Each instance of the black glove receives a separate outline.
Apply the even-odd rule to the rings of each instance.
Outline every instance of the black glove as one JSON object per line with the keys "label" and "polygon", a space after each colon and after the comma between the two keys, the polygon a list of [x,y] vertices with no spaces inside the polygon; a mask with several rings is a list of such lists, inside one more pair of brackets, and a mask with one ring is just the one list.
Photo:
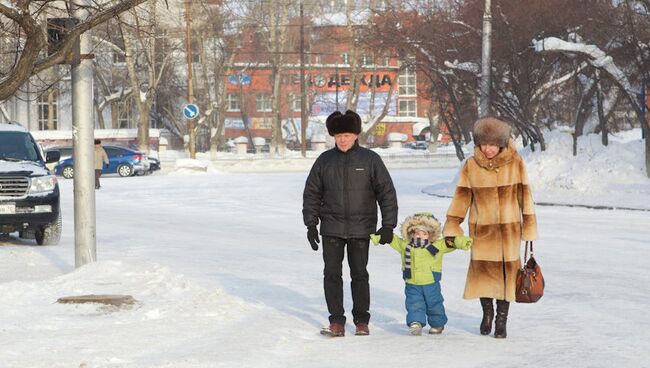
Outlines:
{"label": "black glove", "polygon": [[445,237],[445,243],[448,248],[455,248],[455,237],[451,236],[447,236],[449,237]]}
{"label": "black glove", "polygon": [[307,237],[308,240],[311,246],[314,251],[317,251],[319,247],[318,244],[320,240],[319,234],[317,229],[316,226],[308,226]]}
{"label": "black glove", "polygon": [[375,234],[379,235],[380,237],[379,243],[382,244],[388,244],[392,242],[393,236],[393,229],[386,227],[381,227]]}
{"label": "black glove", "polygon": [[109,164],[105,164],[105,167],[108,168],[109,166]]}

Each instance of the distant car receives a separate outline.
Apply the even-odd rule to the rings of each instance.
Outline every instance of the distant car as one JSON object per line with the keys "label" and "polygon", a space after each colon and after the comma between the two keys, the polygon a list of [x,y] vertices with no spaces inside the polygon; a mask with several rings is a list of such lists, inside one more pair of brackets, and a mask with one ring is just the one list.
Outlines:
{"label": "distant car", "polygon": [[159,159],[150,156],[148,157],[149,163],[149,168],[148,172],[151,173],[154,171],[160,170],[161,168]]}
{"label": "distant car", "polygon": [[[115,146],[103,146],[109,158],[109,166],[102,169],[102,173],[107,174],[116,173],[122,177],[127,177],[135,175],[145,175],[150,168],[149,161],[145,154],[125,147]],[[74,175],[73,158],[71,157],[59,161],[54,170],[57,175],[60,175],[67,179],[71,179]]]}
{"label": "distant car", "polygon": [[415,141],[407,144],[406,147],[408,148],[420,150],[427,150],[428,148],[428,142],[424,141]]}
{"label": "distant car", "polygon": [[57,147],[52,147],[45,149],[46,154],[47,153],[53,151],[58,151],[60,154],[60,159],[58,160],[63,160],[72,157],[72,154],[73,150],[72,146],[55,146]]}

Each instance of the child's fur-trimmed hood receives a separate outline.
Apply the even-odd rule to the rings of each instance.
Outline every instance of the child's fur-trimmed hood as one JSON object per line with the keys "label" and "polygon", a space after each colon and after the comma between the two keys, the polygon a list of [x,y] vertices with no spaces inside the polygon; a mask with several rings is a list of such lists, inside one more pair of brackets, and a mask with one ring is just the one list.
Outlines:
{"label": "child's fur-trimmed hood", "polygon": [[441,234],[441,226],[437,219],[430,213],[417,213],[406,218],[400,227],[400,231],[404,239],[411,240],[414,236],[416,227],[424,227],[427,231],[429,235],[429,241],[432,242],[438,239]]}

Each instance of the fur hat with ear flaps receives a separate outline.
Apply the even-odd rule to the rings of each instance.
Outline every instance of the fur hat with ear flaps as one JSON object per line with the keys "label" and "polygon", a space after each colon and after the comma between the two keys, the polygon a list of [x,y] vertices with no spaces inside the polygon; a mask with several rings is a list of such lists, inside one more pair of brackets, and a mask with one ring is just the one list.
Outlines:
{"label": "fur hat with ear flaps", "polygon": [[416,230],[424,228],[428,233],[430,242],[437,240],[441,234],[441,225],[432,213],[422,213],[417,213],[406,218],[402,224],[400,230],[403,238],[409,240],[413,238]]}
{"label": "fur hat with ear flaps", "polygon": [[474,144],[477,146],[485,144],[490,144],[502,147],[507,147],[510,136],[511,129],[508,124],[495,118],[488,117],[480,119],[474,124],[473,133]]}
{"label": "fur hat with ear flaps", "polygon": [[328,132],[330,136],[334,136],[337,134],[346,133],[361,134],[361,119],[359,115],[353,111],[347,110],[345,114],[343,114],[339,111],[336,111],[329,115],[326,120],[326,125]]}

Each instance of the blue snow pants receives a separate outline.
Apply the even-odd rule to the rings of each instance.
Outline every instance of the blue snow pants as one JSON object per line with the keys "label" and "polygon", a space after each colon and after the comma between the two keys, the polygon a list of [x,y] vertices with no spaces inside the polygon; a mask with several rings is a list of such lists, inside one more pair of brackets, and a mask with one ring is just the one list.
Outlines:
{"label": "blue snow pants", "polygon": [[424,327],[427,323],[432,327],[440,327],[445,325],[448,321],[443,304],[443,298],[441,292],[440,282],[434,282],[433,284],[423,285],[417,285],[405,284],[405,291],[406,299],[405,304],[407,312],[406,320],[407,326],[414,322],[420,322]]}

